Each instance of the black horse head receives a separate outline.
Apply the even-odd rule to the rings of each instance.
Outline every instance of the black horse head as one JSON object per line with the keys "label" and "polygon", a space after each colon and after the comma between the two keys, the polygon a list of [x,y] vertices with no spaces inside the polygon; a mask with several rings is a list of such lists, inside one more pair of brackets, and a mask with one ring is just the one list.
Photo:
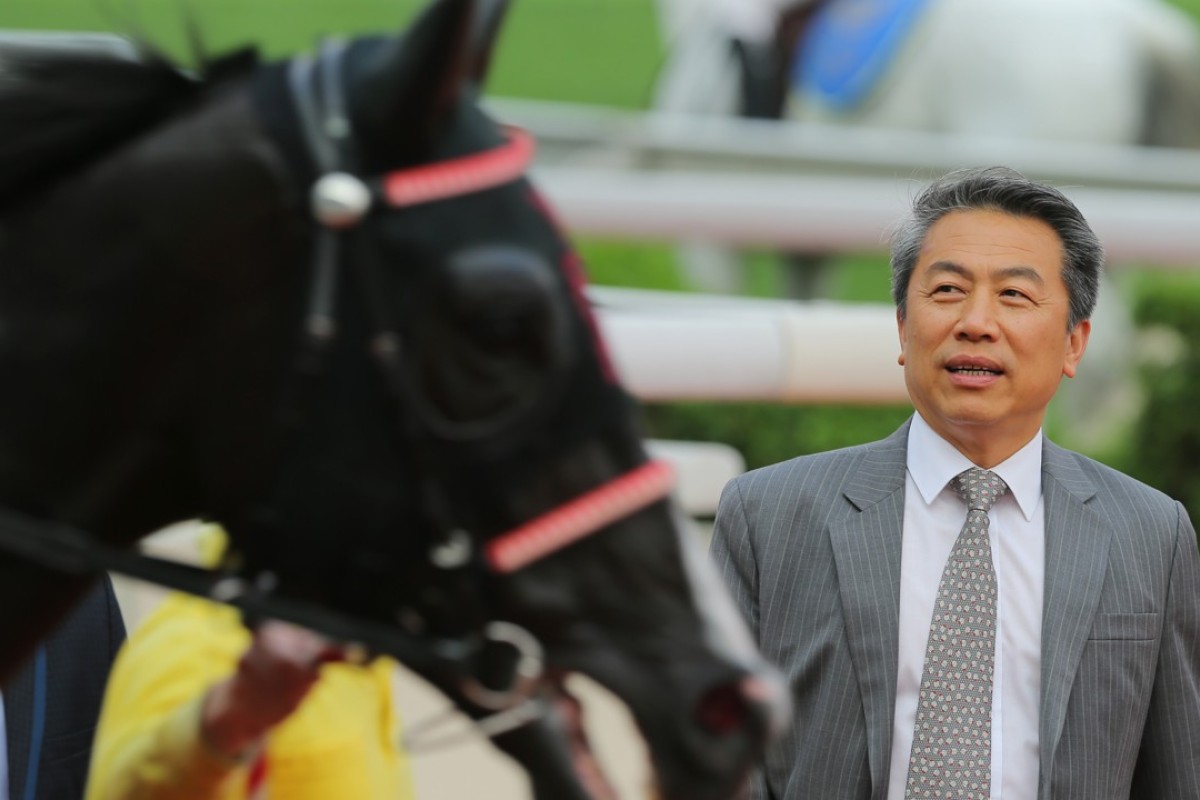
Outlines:
{"label": "black horse head", "polygon": [[[520,723],[495,740],[528,767],[539,797],[589,797],[562,714],[561,679],[572,671],[588,674],[627,702],[649,743],[664,798],[725,798],[760,751],[781,710],[781,686],[759,657],[667,497],[667,472],[643,453],[632,405],[614,376],[581,291],[581,267],[523,173],[532,151],[526,135],[496,125],[476,104],[504,4],[487,0],[436,0],[405,36],[328,44],[315,56],[260,67],[251,55],[228,56],[195,79],[153,59],[40,47],[1,47],[0,216],[0,506],[23,517],[87,531],[103,543],[126,544],[166,523],[201,515],[224,523],[233,541],[219,597],[393,651],[478,719],[503,712]],[[0,587],[27,612],[0,616],[1,670],[12,667],[85,587],[85,579],[0,555]]]}

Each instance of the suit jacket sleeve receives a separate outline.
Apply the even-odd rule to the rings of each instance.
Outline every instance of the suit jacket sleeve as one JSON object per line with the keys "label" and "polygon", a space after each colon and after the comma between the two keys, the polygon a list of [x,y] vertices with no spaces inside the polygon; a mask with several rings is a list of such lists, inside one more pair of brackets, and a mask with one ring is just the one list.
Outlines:
{"label": "suit jacket sleeve", "polygon": [[1176,504],[1178,515],[1174,556],[1167,592],[1158,664],[1132,789],[1131,797],[1146,799],[1196,797],[1200,791],[1200,560],[1195,531],[1183,506]]}
{"label": "suit jacket sleeve", "polygon": [[[736,479],[725,486],[721,497],[715,521],[710,554],[724,582],[730,591],[757,644],[761,646],[759,627],[758,600],[758,566],[750,535],[750,526],[739,483]],[[751,775],[747,797],[751,800],[769,800],[771,795],[767,786],[764,772],[760,767]]]}

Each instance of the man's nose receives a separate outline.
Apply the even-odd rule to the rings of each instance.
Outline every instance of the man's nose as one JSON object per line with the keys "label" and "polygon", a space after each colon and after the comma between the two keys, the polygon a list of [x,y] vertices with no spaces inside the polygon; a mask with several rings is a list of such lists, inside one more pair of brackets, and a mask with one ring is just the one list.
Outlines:
{"label": "man's nose", "polygon": [[955,332],[956,338],[969,341],[988,340],[997,340],[999,333],[996,303],[992,299],[980,293],[976,293],[967,298],[961,307],[961,313],[956,326]]}

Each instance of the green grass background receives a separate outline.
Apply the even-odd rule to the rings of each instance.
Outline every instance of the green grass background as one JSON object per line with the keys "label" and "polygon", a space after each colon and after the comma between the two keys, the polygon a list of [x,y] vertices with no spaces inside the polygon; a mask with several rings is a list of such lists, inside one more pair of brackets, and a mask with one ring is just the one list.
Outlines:
{"label": "green grass background", "polygon": [[[648,0],[514,0],[494,60],[489,90],[498,94],[629,107],[642,107],[660,54],[653,7]],[[322,35],[340,35],[400,30],[424,4],[410,0],[116,0],[6,0],[0,4],[0,28],[144,31],[178,56],[188,53],[182,20],[188,15],[198,21],[206,42],[215,52],[246,43],[256,43],[267,56],[282,56],[306,49]]]}

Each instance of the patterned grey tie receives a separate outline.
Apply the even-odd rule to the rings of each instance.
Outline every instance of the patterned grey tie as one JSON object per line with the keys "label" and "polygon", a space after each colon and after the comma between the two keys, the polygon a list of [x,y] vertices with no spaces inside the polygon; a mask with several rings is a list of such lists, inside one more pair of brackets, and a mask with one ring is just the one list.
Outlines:
{"label": "patterned grey tie", "polygon": [[968,506],[967,518],[946,564],[939,585],[925,658],[905,796],[906,800],[988,800],[991,788],[991,720],[996,623],[996,580],[990,548],[988,510],[1009,488],[994,472],[972,467],[954,478],[950,484]]}

